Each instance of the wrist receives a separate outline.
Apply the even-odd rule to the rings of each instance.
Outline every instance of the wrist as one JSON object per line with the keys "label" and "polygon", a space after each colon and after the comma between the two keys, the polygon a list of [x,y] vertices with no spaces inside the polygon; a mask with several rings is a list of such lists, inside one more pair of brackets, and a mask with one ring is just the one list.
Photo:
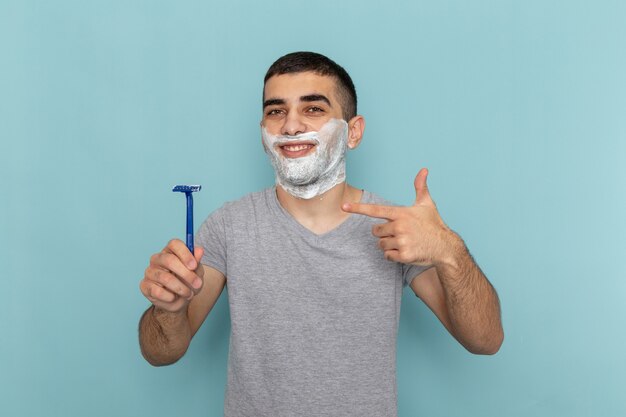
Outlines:
{"label": "wrist", "polygon": [[442,234],[439,254],[433,261],[433,265],[439,269],[458,271],[463,263],[463,258],[467,251],[464,243],[460,236],[447,227]]}
{"label": "wrist", "polygon": [[151,308],[151,313],[154,319],[160,323],[167,324],[176,324],[185,321],[187,318],[187,308],[182,309],[174,312],[161,308],[153,304]]}

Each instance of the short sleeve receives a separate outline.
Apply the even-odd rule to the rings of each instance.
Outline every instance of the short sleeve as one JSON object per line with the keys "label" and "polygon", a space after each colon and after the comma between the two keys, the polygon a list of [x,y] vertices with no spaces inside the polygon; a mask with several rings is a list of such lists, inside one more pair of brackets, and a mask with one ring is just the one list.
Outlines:
{"label": "short sleeve", "polygon": [[226,242],[225,206],[210,214],[206,220],[205,220],[196,234],[196,246],[200,246],[205,250],[202,258],[201,263],[216,269],[227,277],[227,240]]}
{"label": "short sleeve", "polygon": [[426,270],[430,268],[430,266],[418,266],[414,265],[402,264],[403,282],[404,287],[410,285],[414,278]]}

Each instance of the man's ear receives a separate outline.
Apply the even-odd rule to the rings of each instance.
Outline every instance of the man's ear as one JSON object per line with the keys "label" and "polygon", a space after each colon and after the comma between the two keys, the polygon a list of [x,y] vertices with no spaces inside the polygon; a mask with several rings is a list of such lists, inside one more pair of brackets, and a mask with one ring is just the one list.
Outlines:
{"label": "man's ear", "polygon": [[362,139],[365,127],[365,120],[363,116],[357,115],[351,119],[348,123],[348,141],[347,145],[349,149],[355,149],[360,143]]}

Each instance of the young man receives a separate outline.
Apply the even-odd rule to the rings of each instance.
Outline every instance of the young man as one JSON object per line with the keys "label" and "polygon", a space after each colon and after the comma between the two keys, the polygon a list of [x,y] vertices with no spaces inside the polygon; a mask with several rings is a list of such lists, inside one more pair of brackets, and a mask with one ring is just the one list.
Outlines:
{"label": "young man", "polygon": [[408,285],[434,313],[453,336],[472,353],[493,354],[500,348],[503,338],[497,294],[470,255],[461,238],[444,224],[426,187],[427,170],[422,169],[415,178],[416,203],[409,207],[390,206],[374,194],[349,186],[345,180],[345,151],[359,146],[365,126],[364,118],[356,113],[356,92],[348,73],[334,62],[319,54],[301,52],[283,56],[271,66],[265,78],[261,140],[276,172],[276,186],[227,204],[209,216],[200,228],[193,256],[180,240],[172,240],[161,252],[152,256],[140,289],[152,304],[140,321],[140,344],[145,358],[154,365],[169,365],[183,356],[191,340],[228,282],[231,319],[231,331],[225,416],[396,416],[396,342],[402,289]]}

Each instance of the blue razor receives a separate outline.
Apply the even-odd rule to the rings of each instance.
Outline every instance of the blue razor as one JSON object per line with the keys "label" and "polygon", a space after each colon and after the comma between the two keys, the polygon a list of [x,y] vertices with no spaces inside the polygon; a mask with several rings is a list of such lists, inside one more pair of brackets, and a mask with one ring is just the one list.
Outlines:
{"label": "blue razor", "polygon": [[191,253],[194,254],[194,244],[193,211],[193,200],[192,193],[197,192],[201,190],[201,185],[177,185],[171,190],[174,192],[184,192],[186,196],[187,208],[186,231],[186,244]]}

